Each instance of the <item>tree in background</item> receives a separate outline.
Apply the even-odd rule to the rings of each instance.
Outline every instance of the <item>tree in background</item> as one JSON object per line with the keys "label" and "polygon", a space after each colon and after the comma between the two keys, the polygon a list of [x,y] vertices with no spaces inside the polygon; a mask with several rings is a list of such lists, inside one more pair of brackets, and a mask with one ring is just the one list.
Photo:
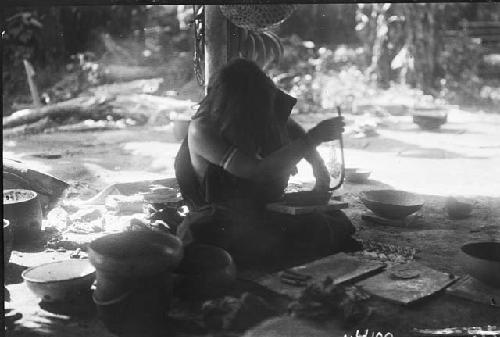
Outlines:
{"label": "tree in background", "polygon": [[359,4],[356,13],[356,30],[363,45],[368,66],[366,73],[374,78],[381,87],[388,87],[391,81],[397,80],[418,88],[429,94],[437,95],[443,84],[450,83],[457,89],[460,85],[467,91],[472,91],[473,82],[478,82],[477,66],[481,58],[480,47],[464,33],[453,39],[447,38],[446,32],[451,29],[460,30],[460,22],[477,20],[492,21],[498,20],[500,9],[499,4],[485,3],[387,3],[385,4]]}

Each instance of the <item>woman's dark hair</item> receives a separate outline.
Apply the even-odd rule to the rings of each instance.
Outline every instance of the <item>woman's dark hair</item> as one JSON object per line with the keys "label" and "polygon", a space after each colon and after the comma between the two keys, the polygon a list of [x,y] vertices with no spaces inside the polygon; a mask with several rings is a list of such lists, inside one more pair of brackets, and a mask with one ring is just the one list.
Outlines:
{"label": "woman's dark hair", "polygon": [[260,149],[264,154],[269,153],[282,146],[283,142],[281,133],[278,126],[277,116],[273,113],[275,96],[278,90],[270,79],[254,62],[239,58],[231,61],[212,77],[208,86],[206,97],[201,101],[198,113],[192,118],[198,118],[206,115],[219,129],[221,135],[227,140],[246,152],[255,153]]}

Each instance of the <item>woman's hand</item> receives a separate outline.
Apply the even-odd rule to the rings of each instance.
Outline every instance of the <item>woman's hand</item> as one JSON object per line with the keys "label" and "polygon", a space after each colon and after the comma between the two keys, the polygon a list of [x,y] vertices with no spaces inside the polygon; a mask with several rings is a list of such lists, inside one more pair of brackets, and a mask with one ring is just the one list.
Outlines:
{"label": "woman's hand", "polygon": [[345,123],[343,117],[335,117],[333,118],[324,120],[320,122],[310,130],[307,133],[308,138],[314,143],[312,144],[318,145],[323,142],[331,141],[339,138],[344,131]]}

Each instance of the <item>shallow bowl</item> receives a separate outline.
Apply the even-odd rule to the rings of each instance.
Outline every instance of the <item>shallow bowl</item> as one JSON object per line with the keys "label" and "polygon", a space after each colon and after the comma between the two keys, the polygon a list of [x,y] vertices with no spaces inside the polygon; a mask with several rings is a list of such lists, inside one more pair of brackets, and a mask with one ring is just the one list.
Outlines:
{"label": "shallow bowl", "polygon": [[345,171],[345,177],[346,181],[353,183],[365,183],[368,179],[371,173],[371,171],[359,168],[346,168]]}
{"label": "shallow bowl", "polygon": [[44,302],[68,302],[82,298],[82,296],[90,296],[90,289],[95,277],[95,268],[85,259],[73,259],[69,260],[55,262],[44,264],[26,269],[22,274],[22,276],[30,290]]}
{"label": "shallow bowl", "polygon": [[397,190],[374,190],[370,191],[366,191],[361,194],[361,199],[365,206],[375,213],[377,215],[389,219],[402,219],[409,215],[414,213],[420,209],[423,206],[424,202],[423,198],[415,194],[409,192]]}

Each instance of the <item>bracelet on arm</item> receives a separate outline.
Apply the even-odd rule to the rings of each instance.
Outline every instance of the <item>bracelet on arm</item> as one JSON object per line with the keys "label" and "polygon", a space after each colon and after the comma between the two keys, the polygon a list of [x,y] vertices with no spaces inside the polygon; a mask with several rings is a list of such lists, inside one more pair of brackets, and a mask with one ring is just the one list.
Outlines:
{"label": "bracelet on arm", "polygon": [[237,151],[237,148],[234,146],[230,146],[226,152],[225,153],[219,165],[220,166],[225,170],[226,170],[229,164],[233,158]]}

